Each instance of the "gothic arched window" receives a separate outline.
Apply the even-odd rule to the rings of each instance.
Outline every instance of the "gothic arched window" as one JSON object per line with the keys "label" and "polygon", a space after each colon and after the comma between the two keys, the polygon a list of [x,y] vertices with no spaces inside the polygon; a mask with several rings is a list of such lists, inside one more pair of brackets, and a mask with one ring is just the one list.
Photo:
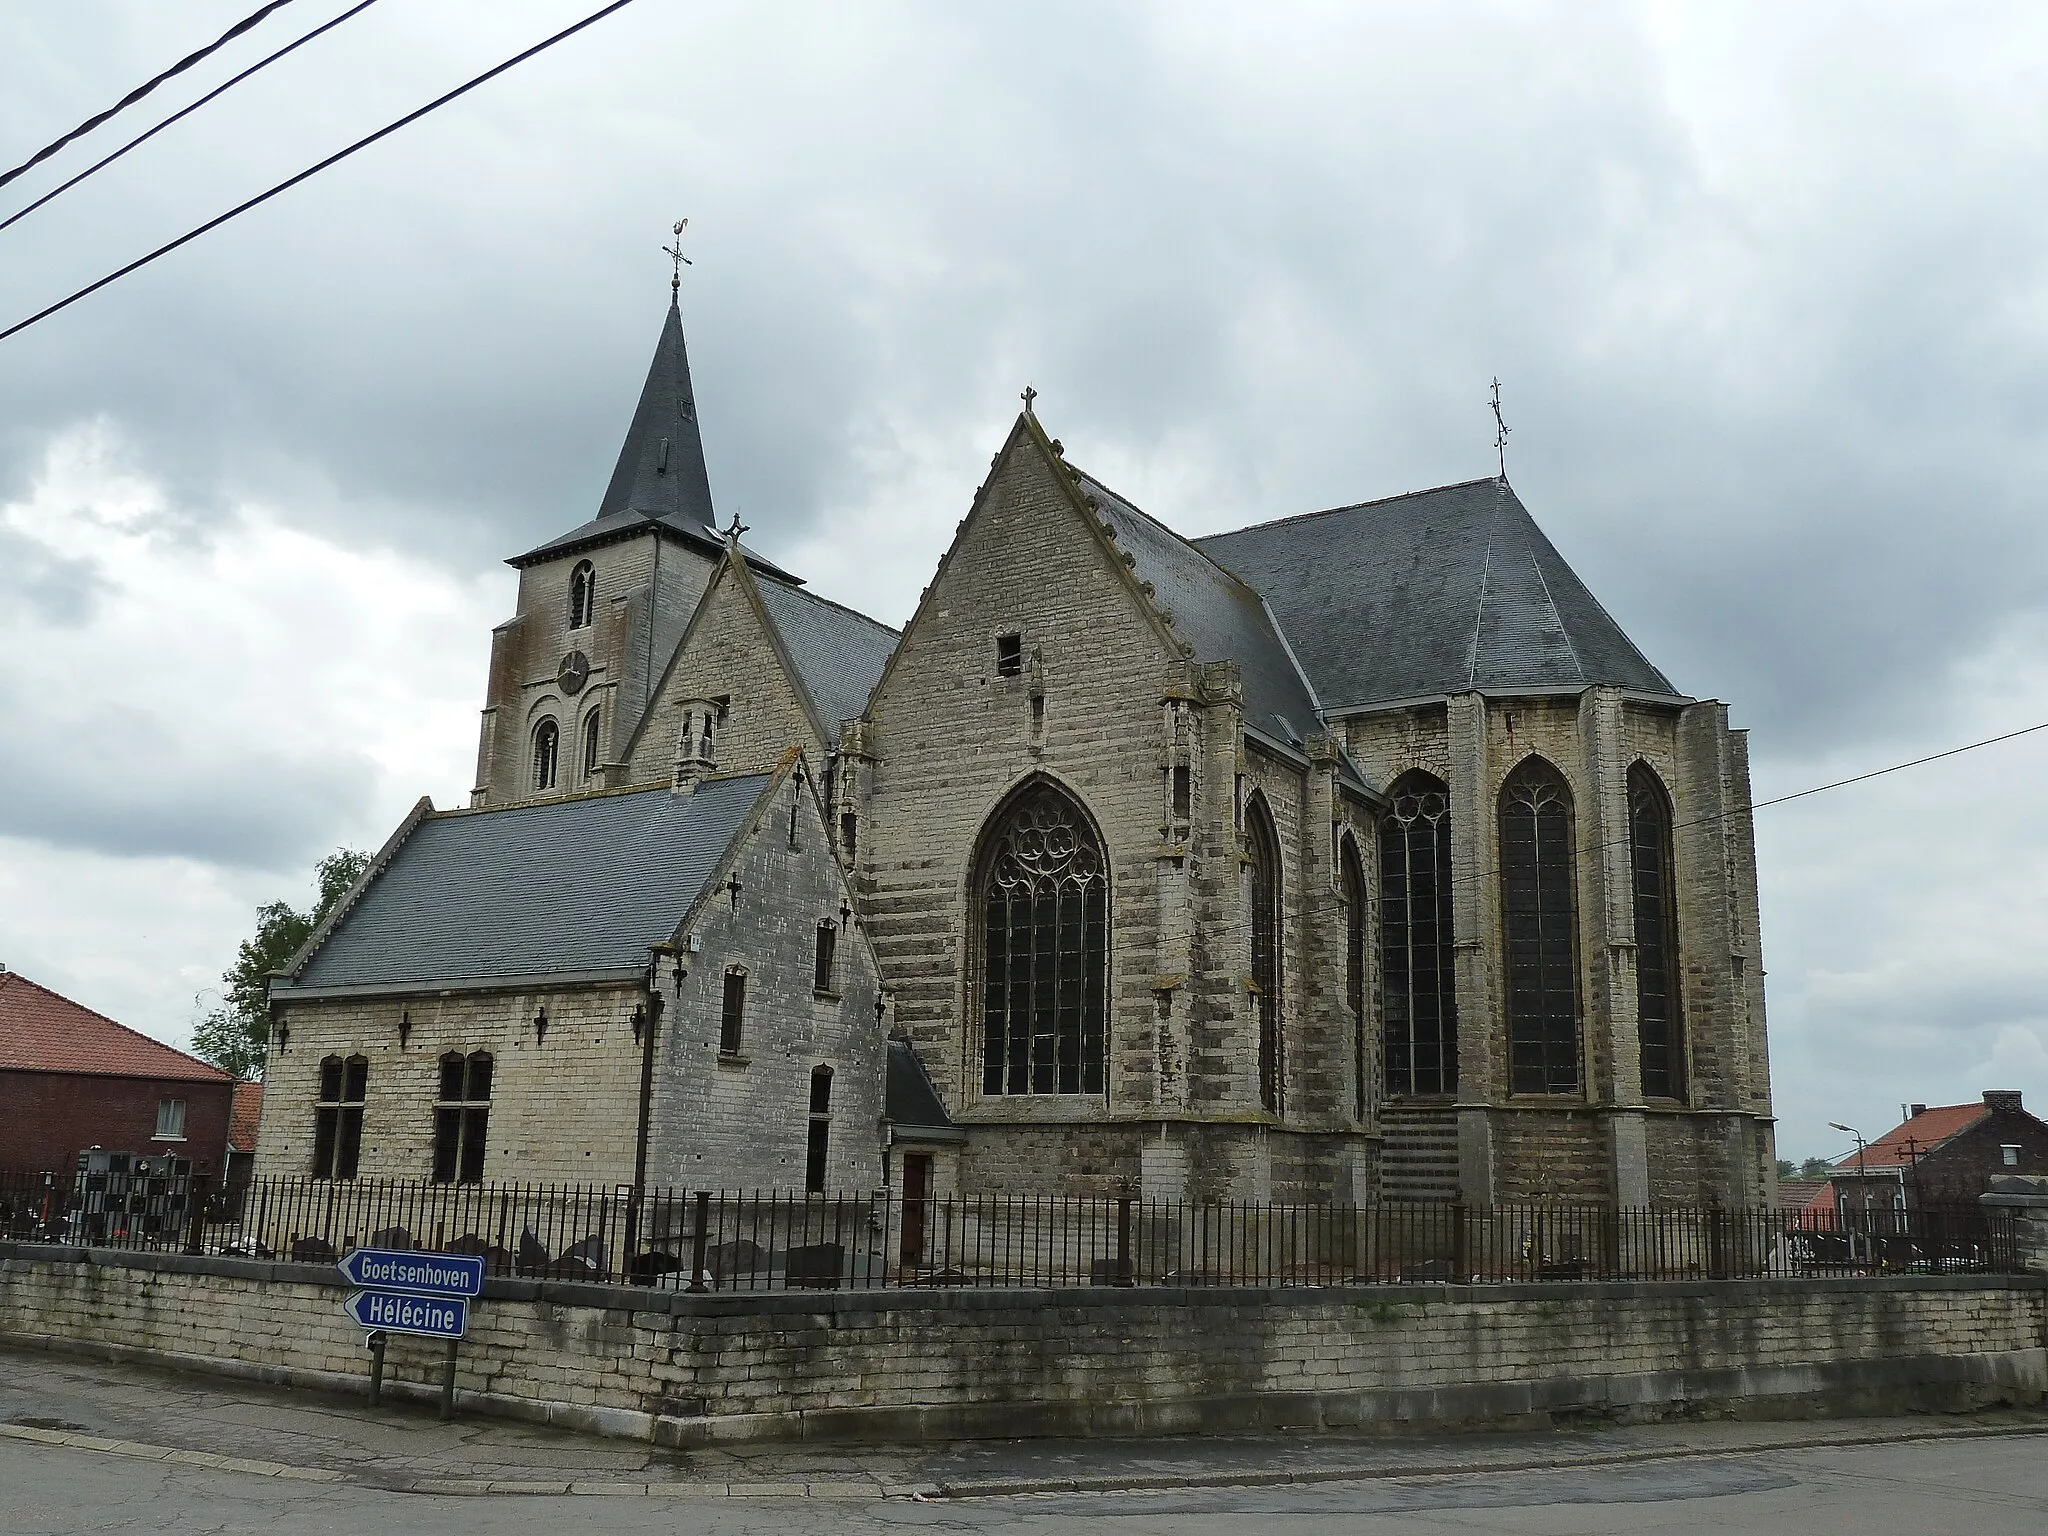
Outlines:
{"label": "gothic arched window", "polygon": [[1578,1016],[1575,864],[1571,796],[1562,775],[1550,763],[1531,757],[1516,768],[1503,785],[1500,800],[1500,859],[1505,948],[1511,1092],[1519,1093],[1574,1093],[1581,1085]]}
{"label": "gothic arched window", "polygon": [[601,711],[594,709],[585,719],[583,729],[583,775],[587,779],[596,777],[600,767],[601,747]]}
{"label": "gothic arched window", "polygon": [[1646,1095],[1675,1099],[1685,1097],[1685,1077],[1678,953],[1671,808],[1668,794],[1654,771],[1640,761],[1630,768],[1628,778],[1633,905],[1636,946],[1638,1023],[1642,1088]]}
{"label": "gothic arched window", "polygon": [[536,792],[550,790],[556,787],[558,775],[559,746],[559,729],[554,719],[544,719],[536,729],[533,740],[533,787]]}
{"label": "gothic arched window", "polygon": [[574,630],[584,628],[593,621],[595,604],[595,572],[591,562],[585,561],[578,564],[571,573],[569,592],[569,629]]}
{"label": "gothic arched window", "polygon": [[1246,843],[1250,858],[1249,878],[1251,977],[1255,989],[1259,1031],[1259,1079],[1261,1104],[1277,1114],[1282,1103],[1281,958],[1279,908],[1280,884],[1280,858],[1276,831],[1264,797],[1254,794],[1246,809]]}
{"label": "gothic arched window", "polygon": [[1442,1095],[1456,1092],[1458,1075],[1457,1017],[1451,899],[1451,825],[1448,785],[1432,775],[1416,769],[1398,778],[1389,792],[1393,804],[1380,823],[1381,944],[1384,1023],[1384,1082],[1389,1095]]}
{"label": "gothic arched window", "polygon": [[984,832],[976,866],[985,1094],[1101,1094],[1105,1083],[1108,933],[1108,875],[1101,840],[1086,812],[1070,795],[1046,781],[1031,783],[999,809]]}
{"label": "gothic arched window", "polygon": [[1345,908],[1345,998],[1353,1016],[1354,1114],[1364,1119],[1367,1076],[1365,1007],[1366,995],[1366,877],[1357,842],[1347,831],[1341,838],[1340,867]]}

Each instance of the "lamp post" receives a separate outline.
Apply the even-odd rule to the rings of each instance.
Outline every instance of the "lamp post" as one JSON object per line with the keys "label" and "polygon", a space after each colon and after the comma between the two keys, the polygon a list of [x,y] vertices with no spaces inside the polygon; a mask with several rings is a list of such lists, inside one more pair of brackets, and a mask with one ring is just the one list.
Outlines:
{"label": "lamp post", "polygon": [[[1865,1162],[1867,1145],[1857,1128],[1837,1122],[1829,1122],[1829,1128],[1853,1136],[1857,1147],[1857,1170],[1859,1191],[1864,1203],[1867,1228],[1868,1202],[1867,1172]],[[1847,1215],[1846,1201],[1843,1214]]]}

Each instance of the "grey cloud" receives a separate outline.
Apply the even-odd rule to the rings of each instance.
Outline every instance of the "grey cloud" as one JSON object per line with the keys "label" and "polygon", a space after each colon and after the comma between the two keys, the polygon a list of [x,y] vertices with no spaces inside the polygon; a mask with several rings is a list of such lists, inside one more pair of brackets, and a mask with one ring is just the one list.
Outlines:
{"label": "grey cloud", "polygon": [[56,553],[10,529],[0,528],[0,610],[24,609],[42,623],[64,628],[80,625],[90,616],[95,601],[105,589],[105,583],[90,561]]}

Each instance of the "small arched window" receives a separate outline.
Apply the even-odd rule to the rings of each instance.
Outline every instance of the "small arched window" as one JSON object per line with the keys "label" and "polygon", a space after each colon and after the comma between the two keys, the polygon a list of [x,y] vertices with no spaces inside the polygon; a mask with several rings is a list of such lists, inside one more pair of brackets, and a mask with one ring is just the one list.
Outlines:
{"label": "small arched window", "polygon": [[1276,1114],[1281,1111],[1283,1074],[1279,900],[1281,885],[1278,837],[1263,795],[1254,794],[1246,808],[1246,843],[1250,861],[1249,880],[1251,978],[1256,994],[1260,1099],[1263,1106]]}
{"label": "small arched window", "polygon": [[1347,830],[1341,838],[1340,868],[1345,909],[1345,998],[1353,1016],[1354,1115],[1362,1120],[1366,1113],[1367,1060],[1365,1011],[1366,995],[1366,877],[1357,842]]}
{"label": "small arched window", "polygon": [[544,719],[535,730],[533,741],[533,787],[536,792],[551,790],[557,786],[559,757],[559,729],[554,719]]}
{"label": "small arched window", "polygon": [[1655,772],[1639,760],[1628,772],[1632,882],[1637,968],[1638,1029],[1642,1086],[1646,1096],[1681,1099],[1686,1091],[1679,970],[1671,807],[1667,792]]}
{"label": "small arched window", "polygon": [[595,605],[595,572],[590,561],[579,562],[571,574],[569,592],[569,629],[574,630],[585,628],[593,621]]}
{"label": "small arched window", "polygon": [[1390,789],[1391,806],[1380,824],[1380,871],[1384,1060],[1385,1091],[1395,1096],[1452,1094],[1457,1088],[1458,1050],[1451,898],[1451,823],[1448,785],[1429,773],[1415,770],[1398,777]]}
{"label": "small arched window", "polygon": [[1082,805],[1054,784],[1038,780],[1000,806],[984,831],[976,863],[976,919],[970,930],[979,951],[983,1037],[983,1092],[989,1094],[1101,1094],[1105,1086],[1108,874],[1100,837]]}
{"label": "small arched window", "polygon": [[586,780],[595,778],[599,772],[601,760],[601,710],[593,709],[586,718],[583,725],[583,757],[582,772]]}
{"label": "small arched window", "polygon": [[1571,796],[1562,775],[1550,763],[1531,757],[1509,774],[1500,795],[1500,865],[1505,948],[1511,1092],[1522,1093],[1576,1093],[1581,1083],[1578,1016],[1575,861]]}

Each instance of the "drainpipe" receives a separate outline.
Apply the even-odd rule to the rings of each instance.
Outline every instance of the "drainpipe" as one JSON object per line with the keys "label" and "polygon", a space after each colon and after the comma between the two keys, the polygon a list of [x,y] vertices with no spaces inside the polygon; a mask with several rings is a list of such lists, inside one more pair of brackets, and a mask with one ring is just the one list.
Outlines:
{"label": "drainpipe", "polygon": [[[661,950],[652,951],[643,1001],[636,1004],[635,1017],[641,1052],[641,1066],[638,1099],[634,1175],[626,1222],[626,1260],[629,1277],[639,1240],[640,1217],[646,1188],[646,1168],[650,1135],[651,1098],[657,1025],[665,1004],[657,988]],[[678,961],[678,987],[682,972]]]}

